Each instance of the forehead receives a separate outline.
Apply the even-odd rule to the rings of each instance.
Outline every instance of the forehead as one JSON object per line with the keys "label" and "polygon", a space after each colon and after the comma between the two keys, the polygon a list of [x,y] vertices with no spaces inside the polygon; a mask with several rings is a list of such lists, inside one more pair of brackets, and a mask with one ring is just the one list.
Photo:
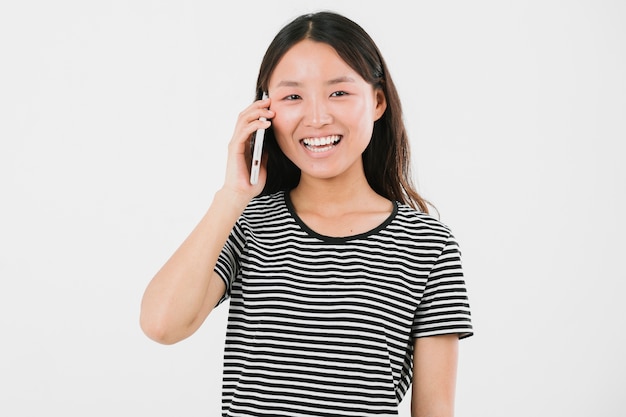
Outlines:
{"label": "forehead", "polygon": [[327,81],[340,78],[357,80],[361,78],[339,55],[333,47],[325,43],[313,41],[307,39],[297,43],[286,52],[275,67],[269,81],[270,86],[275,86],[280,84],[310,81]]}

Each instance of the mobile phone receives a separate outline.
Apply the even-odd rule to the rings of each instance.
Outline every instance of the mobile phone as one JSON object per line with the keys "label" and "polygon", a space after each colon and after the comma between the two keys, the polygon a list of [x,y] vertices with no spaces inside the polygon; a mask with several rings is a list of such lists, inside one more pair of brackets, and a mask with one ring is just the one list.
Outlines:
{"label": "mobile phone", "polygon": [[[250,176],[250,183],[253,185],[257,184],[261,162],[262,153],[265,129],[258,129],[255,134],[253,148],[251,165]],[[268,96],[267,92],[264,92],[262,98],[267,100]],[[259,120],[266,121],[266,117],[260,117]]]}

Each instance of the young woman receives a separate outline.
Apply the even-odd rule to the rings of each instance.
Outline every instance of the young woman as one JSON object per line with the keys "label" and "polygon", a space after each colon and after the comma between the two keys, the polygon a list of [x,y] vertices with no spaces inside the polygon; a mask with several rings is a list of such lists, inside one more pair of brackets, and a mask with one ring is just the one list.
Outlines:
{"label": "young woman", "polygon": [[[427,205],[410,183],[409,150],[398,94],[378,49],[362,27],[342,16],[327,12],[300,16],[282,29],[271,43],[261,65],[256,91],[257,100],[240,113],[229,147],[226,178],[203,219],[148,285],[142,302],[141,325],[147,335],[158,342],[172,344],[194,334],[214,307],[230,297],[224,364],[222,416],[395,416],[399,402],[412,384],[412,416],[453,416],[458,339],[473,334],[458,246],[448,227],[429,215]],[[266,129],[266,151],[257,185],[249,184],[250,137],[259,128]],[[259,99],[268,91],[269,99]]]}

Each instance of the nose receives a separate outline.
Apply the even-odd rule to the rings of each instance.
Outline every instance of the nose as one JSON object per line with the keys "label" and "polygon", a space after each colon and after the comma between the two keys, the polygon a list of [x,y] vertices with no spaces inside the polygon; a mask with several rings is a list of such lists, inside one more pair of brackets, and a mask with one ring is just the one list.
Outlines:
{"label": "nose", "polygon": [[305,110],[304,121],[306,126],[309,127],[319,128],[331,123],[332,121],[332,117],[327,107],[324,99],[320,98],[314,98],[309,100],[308,101]]}

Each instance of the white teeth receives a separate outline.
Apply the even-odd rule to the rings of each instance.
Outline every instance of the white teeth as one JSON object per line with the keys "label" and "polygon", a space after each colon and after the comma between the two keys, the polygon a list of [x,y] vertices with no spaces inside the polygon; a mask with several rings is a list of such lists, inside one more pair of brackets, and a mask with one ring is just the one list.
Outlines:
{"label": "white teeth", "polygon": [[[342,137],[338,135],[332,135],[327,137],[319,138],[306,138],[302,141],[308,149],[316,151],[323,151],[328,149],[331,147],[328,145],[333,145],[337,143]],[[319,146],[325,147],[319,150],[313,147],[321,147]]]}

